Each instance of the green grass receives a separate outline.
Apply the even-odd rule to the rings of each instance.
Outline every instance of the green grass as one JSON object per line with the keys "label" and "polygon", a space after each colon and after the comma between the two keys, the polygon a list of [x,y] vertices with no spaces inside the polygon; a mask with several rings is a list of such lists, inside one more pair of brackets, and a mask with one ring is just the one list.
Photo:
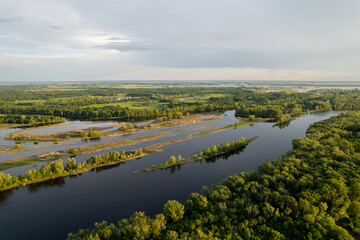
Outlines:
{"label": "green grass", "polygon": [[51,159],[44,159],[46,160],[36,157],[38,156],[31,156],[25,157],[9,160],[7,160],[0,162],[0,171],[7,169],[18,167],[26,165],[31,164],[42,162],[53,161],[61,159],[67,156],[69,156],[64,154],[54,155]]}
{"label": "green grass", "polygon": [[21,166],[41,162],[41,160],[36,157],[28,157],[28,158],[16,160],[14,161],[10,161],[0,162],[0,171],[7,169]]}

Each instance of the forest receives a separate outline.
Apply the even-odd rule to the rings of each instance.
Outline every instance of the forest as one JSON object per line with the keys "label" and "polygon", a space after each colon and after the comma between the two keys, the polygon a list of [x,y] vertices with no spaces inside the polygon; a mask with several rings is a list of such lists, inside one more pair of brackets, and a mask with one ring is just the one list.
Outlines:
{"label": "forest", "polygon": [[154,217],[146,216],[144,212],[136,212],[130,218],[121,220],[117,223],[96,223],[93,229],[81,230],[77,233],[68,235],[68,240],[113,239],[359,239],[360,235],[360,112],[349,112],[316,123],[310,126],[306,133],[306,137],[293,140],[293,149],[282,156],[279,160],[268,162],[260,166],[257,171],[234,174],[218,184],[214,184],[210,188],[204,187],[201,194],[193,192],[183,204],[173,200],[168,201],[164,206],[164,211]]}
{"label": "forest", "polygon": [[[274,119],[282,122],[290,116],[297,116],[302,113],[310,111],[320,111],[350,109],[360,109],[360,90],[320,89],[302,92],[298,92],[291,90],[279,90],[275,89],[267,90],[263,88],[249,87],[184,87],[138,87],[134,88],[126,87],[120,88],[115,84],[81,83],[70,85],[48,85],[44,84],[19,86],[5,85],[0,90],[0,114],[31,115],[49,116],[51,120],[54,116],[62,118],[91,119],[112,119],[116,118],[123,119],[152,117],[167,120],[173,117],[179,117],[185,114],[201,113],[236,109],[236,116],[247,118],[251,116]],[[3,119],[4,124],[12,121]]]}

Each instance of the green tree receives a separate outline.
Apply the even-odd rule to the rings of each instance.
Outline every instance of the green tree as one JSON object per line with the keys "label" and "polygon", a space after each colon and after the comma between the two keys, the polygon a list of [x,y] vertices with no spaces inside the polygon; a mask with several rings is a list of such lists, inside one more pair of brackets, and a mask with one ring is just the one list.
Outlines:
{"label": "green tree", "polygon": [[72,147],[72,148],[69,149],[69,153],[74,155],[75,154],[77,153],[77,149]]}
{"label": "green tree", "polygon": [[183,218],[184,212],[184,207],[182,204],[175,200],[169,200],[164,206],[164,213],[167,219],[169,219],[175,222],[182,218]]}

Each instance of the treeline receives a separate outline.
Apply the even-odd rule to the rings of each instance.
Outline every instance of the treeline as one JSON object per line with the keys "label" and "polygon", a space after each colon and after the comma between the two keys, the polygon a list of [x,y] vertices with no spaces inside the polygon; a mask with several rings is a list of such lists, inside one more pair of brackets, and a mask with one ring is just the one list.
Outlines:
{"label": "treeline", "polygon": [[260,94],[252,100],[244,99],[242,101],[238,101],[236,105],[236,116],[241,117],[248,117],[252,115],[256,117],[267,118],[273,118],[280,122],[284,122],[284,119],[288,119],[288,115],[297,116],[304,112],[313,111],[318,111],[341,110],[347,109],[351,110],[356,109],[360,109],[360,91],[356,90],[350,90],[346,91],[333,89],[334,90],[320,90],[301,93],[296,93],[274,92],[263,95]]}
{"label": "treeline", "polygon": [[233,109],[234,105],[228,105],[214,104],[206,102],[206,103],[187,104],[181,103],[174,105],[169,104],[168,107],[161,110],[152,108],[136,109],[137,108],[122,107],[121,105],[89,106],[82,107],[70,104],[57,106],[53,105],[32,106],[21,106],[8,104],[0,106],[0,114],[25,114],[54,115],[69,118],[78,118],[82,119],[87,118],[92,118],[94,119],[99,118],[103,119],[118,118],[134,118],[149,117],[166,116],[170,114],[176,114],[180,112],[184,114],[189,113],[199,113]]}
{"label": "treeline", "polygon": [[65,121],[65,118],[60,117],[51,115],[43,116],[45,115],[0,115],[0,124],[17,124],[36,125],[45,124],[56,123],[60,123]]}
{"label": "treeline", "polygon": [[0,191],[2,191],[13,188],[21,186],[25,186],[33,183],[42,182],[47,180],[70,175],[75,175],[83,172],[88,171],[96,167],[113,164],[135,157],[142,155],[142,149],[138,149],[130,151],[124,152],[126,151],[117,152],[113,151],[105,153],[101,155],[94,156],[90,156],[87,160],[81,163],[76,163],[76,159],[72,158],[68,159],[65,163],[61,160],[53,161],[45,165],[38,170],[32,169],[27,171],[25,176],[20,175],[16,177],[0,172]]}
{"label": "treeline", "polygon": [[[184,115],[189,114],[236,109],[236,117],[247,117],[252,116],[264,118],[272,118],[282,123],[287,116],[295,116],[308,111],[320,111],[350,109],[360,109],[360,90],[340,90],[336,89],[316,90],[305,92],[294,92],[288,91],[268,92],[262,88],[195,87],[153,88],[120,88],[115,84],[70,84],[68,89],[58,87],[54,89],[48,89],[49,85],[5,86],[0,91],[0,114],[34,115],[41,115],[83,119],[103,119],[120,118],[124,119],[135,118],[155,118],[166,117],[180,113]],[[181,98],[196,97],[200,97],[200,101],[181,101]],[[201,96],[213,95],[213,97],[202,99]]]}
{"label": "treeline", "polygon": [[175,156],[171,156],[169,161],[162,163],[159,166],[153,165],[149,168],[142,170],[145,171],[153,171],[157,169],[164,169],[172,167],[177,165],[184,164],[189,162],[198,161],[198,160],[211,158],[217,156],[221,154],[227,153],[246,147],[246,145],[250,142],[256,138],[246,139],[242,137],[242,138],[236,141],[228,142],[222,144],[214,145],[196,154],[189,158],[183,158],[179,154],[176,158]]}
{"label": "treeline", "polygon": [[265,163],[259,167],[257,171],[241,173],[230,176],[220,184],[214,185],[210,188],[204,187],[202,194],[192,193],[183,205],[179,203],[174,204],[171,211],[164,209],[164,214],[171,212],[173,217],[165,216],[166,223],[162,221],[163,226],[160,231],[153,231],[152,224],[154,220],[141,213],[136,213],[129,219],[120,221],[117,225],[104,222],[98,225],[92,230],[82,230],[78,233],[69,235],[68,240],[113,239],[242,239],[359,239],[360,235],[360,112],[350,112],[314,124],[308,129],[306,137],[293,140],[293,149],[279,160]]}

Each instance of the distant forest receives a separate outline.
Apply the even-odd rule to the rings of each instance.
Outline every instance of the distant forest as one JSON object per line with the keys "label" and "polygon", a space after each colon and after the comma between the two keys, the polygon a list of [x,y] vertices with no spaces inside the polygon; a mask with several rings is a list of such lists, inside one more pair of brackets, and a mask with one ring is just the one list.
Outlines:
{"label": "distant forest", "polygon": [[[308,111],[318,111],[352,109],[360,109],[360,90],[344,90],[332,89],[314,90],[306,92],[295,92],[288,89],[279,90],[267,90],[263,88],[197,87],[146,87],[120,88],[115,85],[87,84],[74,84],[69,86],[27,85],[23,86],[5,85],[0,90],[0,114],[23,115],[37,115],[66,118],[93,119],[136,118],[150,117],[154,118],[176,114],[191,114],[236,109],[236,116],[247,118],[251,116],[279,120],[285,119],[289,116],[295,116]],[[4,124],[12,121],[3,120]]]}

